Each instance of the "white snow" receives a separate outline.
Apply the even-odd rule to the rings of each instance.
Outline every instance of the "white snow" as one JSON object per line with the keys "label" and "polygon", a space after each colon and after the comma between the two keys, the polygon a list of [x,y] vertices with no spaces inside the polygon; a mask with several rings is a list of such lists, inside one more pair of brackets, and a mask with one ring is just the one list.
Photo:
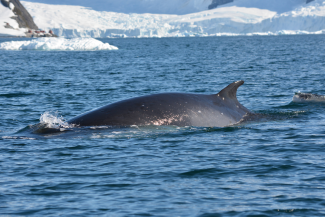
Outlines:
{"label": "white snow", "polygon": [[[22,3],[30,14],[40,29],[47,31],[51,29],[56,35],[70,38],[77,37],[103,38],[108,37],[168,37],[201,36],[273,35],[292,34],[325,34],[325,0],[316,0],[306,5],[306,0],[236,0],[212,10],[204,10],[211,4],[212,0],[127,0],[120,1],[112,0],[81,0],[77,1],[71,0],[29,0],[33,1],[40,1],[48,3],[55,2],[55,5],[22,1]],[[25,29],[18,29],[18,23],[9,17],[15,16],[12,11],[0,4],[0,36],[9,35],[24,35]],[[85,7],[90,6],[102,10],[113,10],[116,12],[98,11]],[[82,6],[58,5],[60,3],[82,4]],[[3,28],[7,21],[14,29]],[[167,14],[153,14],[156,12],[164,12]],[[119,14],[117,11],[125,12]]]}
{"label": "white snow", "polygon": [[[10,17],[16,16],[15,15],[11,9],[4,6],[0,3],[0,36],[25,36],[25,33],[26,29],[19,29],[19,26],[17,22]],[[5,28],[6,24],[7,23],[15,29],[8,28]]]}
{"label": "white snow", "polygon": [[163,14],[177,14],[179,15],[199,12],[208,9],[208,7],[212,2],[212,0],[124,0],[120,1],[116,0],[69,0],[27,0],[30,2],[35,2],[48,4],[63,5],[68,5],[83,6],[98,11],[106,11],[122,13],[127,13],[125,14],[134,13],[140,13]]}
{"label": "white snow", "polygon": [[[92,37],[96,38],[113,37],[173,37],[196,36],[247,35],[269,35],[292,34],[320,34],[325,32],[325,0],[316,0],[308,4],[303,0],[235,0],[235,2],[217,8],[212,10],[207,10],[195,13],[182,15],[158,14],[130,14],[111,12],[97,11],[81,6],[53,5],[38,3],[34,3],[23,1],[22,3],[33,17],[36,24],[42,29],[47,31],[52,29],[56,35],[67,37]],[[186,3],[195,3],[202,6],[204,0],[191,0]]]}
{"label": "white snow", "polygon": [[233,6],[249,8],[254,8],[265,9],[279,13],[282,13],[293,10],[297,7],[306,4],[306,0],[234,0],[234,2],[219,6],[217,7],[229,7]]}
{"label": "white snow", "polygon": [[72,39],[56,38],[38,38],[33,40],[25,41],[13,41],[0,43],[0,50],[42,50],[49,51],[53,50],[76,51],[83,51],[106,50],[117,50],[118,48],[116,47],[92,38],[76,38]]}

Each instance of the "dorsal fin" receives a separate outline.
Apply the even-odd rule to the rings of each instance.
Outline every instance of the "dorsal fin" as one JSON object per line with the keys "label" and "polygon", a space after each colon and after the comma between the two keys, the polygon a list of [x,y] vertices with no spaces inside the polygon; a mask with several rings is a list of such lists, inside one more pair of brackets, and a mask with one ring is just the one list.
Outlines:
{"label": "dorsal fin", "polygon": [[244,85],[244,81],[242,80],[238,81],[237,81],[230,84],[225,88],[218,93],[217,96],[223,97],[227,97],[234,100],[237,100],[236,95],[238,87],[242,85],[243,83]]}

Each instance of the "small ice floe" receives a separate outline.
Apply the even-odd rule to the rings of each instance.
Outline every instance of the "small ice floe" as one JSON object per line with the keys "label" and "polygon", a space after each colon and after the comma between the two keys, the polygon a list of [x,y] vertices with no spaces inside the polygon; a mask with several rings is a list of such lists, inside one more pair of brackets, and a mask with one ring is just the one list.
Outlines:
{"label": "small ice floe", "polygon": [[293,97],[292,101],[295,102],[324,102],[325,104],[325,96],[316,94],[308,93],[298,93],[300,92],[296,93],[295,94]]}
{"label": "small ice floe", "polygon": [[87,51],[108,50],[117,50],[118,48],[107,43],[102,42],[93,38],[75,38],[71,39],[59,38],[38,38],[33,40],[23,41],[13,41],[0,43],[0,50],[37,50],[50,51],[54,50],[57,51]]}

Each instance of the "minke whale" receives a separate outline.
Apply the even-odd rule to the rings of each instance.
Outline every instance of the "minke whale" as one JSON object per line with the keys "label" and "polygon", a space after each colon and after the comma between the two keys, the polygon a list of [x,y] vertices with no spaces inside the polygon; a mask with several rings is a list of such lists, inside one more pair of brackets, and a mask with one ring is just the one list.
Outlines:
{"label": "minke whale", "polygon": [[178,93],[163,93],[143,96],[129,99],[113,103],[85,113],[68,120],[68,123],[74,126],[102,126],[106,125],[115,126],[129,126],[136,125],[140,126],[149,125],[164,125],[187,126],[214,127],[223,127],[236,124],[246,115],[252,113],[238,102],[236,95],[238,87],[245,83],[242,81],[237,81],[232,83],[222,90],[217,94],[208,95],[200,94]]}
{"label": "minke whale", "polygon": [[324,104],[325,100],[325,96],[323,95],[314,94],[310,93],[295,93],[295,95],[293,97],[292,101],[295,102],[305,103],[312,102],[323,102]]}

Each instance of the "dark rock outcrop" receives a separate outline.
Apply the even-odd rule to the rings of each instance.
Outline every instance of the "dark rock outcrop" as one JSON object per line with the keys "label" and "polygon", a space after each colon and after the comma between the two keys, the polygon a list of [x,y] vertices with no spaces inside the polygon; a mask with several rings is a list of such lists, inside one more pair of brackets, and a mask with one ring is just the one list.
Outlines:
{"label": "dark rock outcrop", "polygon": [[24,7],[20,2],[19,0],[10,0],[14,5],[15,7],[13,11],[17,16],[17,19],[16,19],[18,23],[20,28],[38,29],[37,25],[35,24],[33,19],[26,9]]}
{"label": "dark rock outcrop", "polygon": [[208,7],[208,9],[212,9],[216,8],[220,5],[221,5],[233,2],[235,0],[213,0],[212,2]]}
{"label": "dark rock outcrop", "polygon": [[36,24],[34,22],[32,17],[20,2],[19,0],[10,0],[9,2],[4,0],[1,0],[1,2],[4,6],[9,8],[11,2],[14,6],[14,7],[13,11],[16,16],[12,17],[12,19],[16,20],[19,25],[19,28],[24,28],[33,29],[37,30],[38,28]]}

